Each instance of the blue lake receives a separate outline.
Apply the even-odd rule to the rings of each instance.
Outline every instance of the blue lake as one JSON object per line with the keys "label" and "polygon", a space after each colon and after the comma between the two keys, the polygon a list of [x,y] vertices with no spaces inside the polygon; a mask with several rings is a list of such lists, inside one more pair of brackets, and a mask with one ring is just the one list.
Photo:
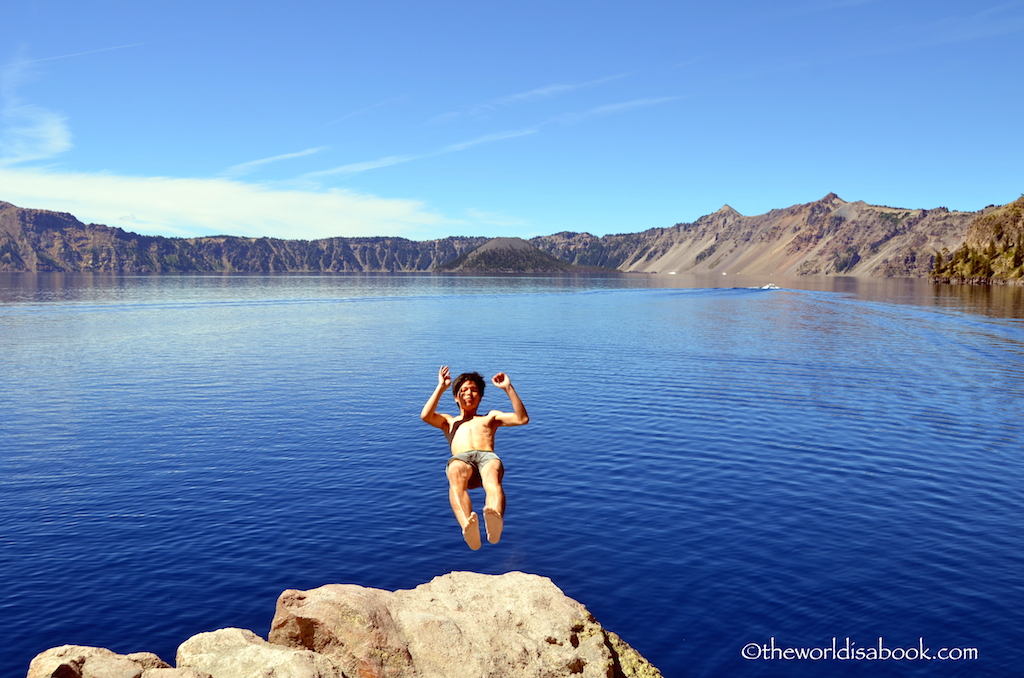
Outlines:
{"label": "blue lake", "polygon": [[[1014,676],[1024,665],[1024,457],[1024,288],[939,288],[919,280],[703,279],[653,275],[480,277],[431,275],[121,276],[2,274],[0,289],[0,677],[21,678],[34,654],[60,644],[100,645],[122,653],[151,650],[172,663],[177,645],[196,633],[236,625],[266,636],[280,591],[343,582],[388,589],[410,588],[455,569],[494,573],[516,570],[545,575],[659,667],[666,676]],[[498,431],[497,450],[506,466],[507,520],[502,543],[473,552],[464,545],[447,501],[444,438],[417,418],[443,362],[458,371],[508,372],[532,417],[529,426]],[[856,648],[899,650],[904,659],[784,659],[780,648],[830,649],[835,638]],[[505,395],[491,387],[482,407],[509,409]],[[922,645],[948,660],[906,658]],[[783,290],[748,289],[770,281]],[[449,393],[440,409],[456,411]]]}

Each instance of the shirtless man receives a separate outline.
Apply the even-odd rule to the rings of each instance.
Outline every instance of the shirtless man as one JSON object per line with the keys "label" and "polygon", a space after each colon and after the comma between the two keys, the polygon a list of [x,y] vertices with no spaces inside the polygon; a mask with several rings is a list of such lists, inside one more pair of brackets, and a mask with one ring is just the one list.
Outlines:
{"label": "shirtless man", "polygon": [[492,410],[485,414],[477,414],[485,386],[483,377],[476,372],[460,374],[455,380],[453,394],[461,412],[457,417],[435,411],[443,392],[452,384],[448,366],[441,366],[438,373],[438,384],[421,411],[421,420],[442,430],[449,443],[452,454],[447,463],[450,504],[463,532],[464,539],[472,550],[481,548],[481,542],[478,515],[472,511],[472,503],[467,490],[483,486],[486,494],[484,516],[488,541],[495,545],[501,537],[505,507],[505,498],[501,483],[503,475],[503,464],[494,452],[494,438],[497,427],[524,425],[528,423],[529,417],[508,376],[500,371],[490,382],[509,396],[513,409],[512,413]]}

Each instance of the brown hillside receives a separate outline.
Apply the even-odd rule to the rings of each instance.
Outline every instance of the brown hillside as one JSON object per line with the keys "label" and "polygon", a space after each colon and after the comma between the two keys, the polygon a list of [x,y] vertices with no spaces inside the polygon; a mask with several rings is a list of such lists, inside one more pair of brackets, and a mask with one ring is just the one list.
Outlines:
{"label": "brown hillside", "polygon": [[[1019,231],[1020,207],[990,208],[978,213],[931,209],[907,209],[848,202],[831,193],[820,200],[747,217],[727,205],[693,222],[636,233],[598,237],[585,233],[562,232],[525,241],[510,238],[456,237],[420,242],[388,237],[334,238],[312,241],[224,236],[185,239],[144,236],[101,225],[83,224],[69,214],[19,208],[0,201],[0,271],[31,271],[185,272],[190,271],[424,271],[470,265],[483,270],[532,271],[566,270],[564,266],[598,267],[623,271],[776,275],[924,276],[931,272],[936,252],[955,252],[964,242],[972,219],[982,216],[975,231],[977,241],[994,242],[997,251]],[[467,255],[479,247],[471,263]]]}
{"label": "brown hillside", "polygon": [[924,276],[930,271],[934,252],[963,243],[968,223],[977,213],[951,212],[946,209],[903,209],[844,201],[832,193],[815,202],[771,211],[762,215],[748,217],[727,206],[692,223],[635,234],[596,237],[589,234],[564,233],[532,239],[534,244],[560,258],[578,263],[612,266],[624,271],[745,274],[764,275],[836,274],[862,276]]}
{"label": "brown hillside", "polygon": [[1024,281],[1024,196],[1012,203],[988,210],[973,220],[969,226],[964,242],[951,253],[948,249],[942,250],[936,257],[933,275],[940,282],[972,282],[976,283]]}
{"label": "brown hillside", "polygon": [[239,271],[262,272],[428,271],[441,262],[450,260],[486,242],[482,237],[452,237],[439,240],[416,242],[401,238],[376,237],[358,238],[332,238],[312,241],[220,236],[187,239],[140,235],[101,225],[85,225],[69,214],[20,208],[0,201],[0,271],[40,272],[59,271],[129,272],[134,273]]}

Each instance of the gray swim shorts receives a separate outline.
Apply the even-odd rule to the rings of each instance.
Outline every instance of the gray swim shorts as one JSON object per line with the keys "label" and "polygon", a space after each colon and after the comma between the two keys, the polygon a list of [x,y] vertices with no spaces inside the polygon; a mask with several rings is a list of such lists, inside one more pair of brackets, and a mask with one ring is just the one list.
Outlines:
{"label": "gray swim shorts", "polygon": [[446,463],[446,470],[453,460],[458,460],[467,463],[473,468],[473,475],[469,483],[468,487],[475,488],[482,485],[482,480],[479,469],[492,460],[501,460],[493,451],[472,450],[467,452],[451,456]]}

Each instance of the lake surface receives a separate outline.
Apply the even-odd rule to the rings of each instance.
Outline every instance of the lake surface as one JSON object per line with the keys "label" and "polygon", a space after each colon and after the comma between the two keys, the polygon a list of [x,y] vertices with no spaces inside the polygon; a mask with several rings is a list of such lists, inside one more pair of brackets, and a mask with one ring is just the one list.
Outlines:
{"label": "lake surface", "polygon": [[[668,676],[965,676],[1018,674],[1024,664],[1024,459],[1024,288],[935,287],[918,280],[692,278],[654,275],[480,277],[423,275],[129,276],[5,274],[0,283],[0,676],[21,678],[34,654],[61,644],[100,645],[122,653],[151,650],[172,663],[177,646],[196,633],[234,625],[267,635],[279,592],[341,582],[388,589],[411,588],[455,569],[498,574],[516,569],[549,577]],[[443,362],[458,371],[508,372],[532,417],[529,426],[498,431],[497,450],[506,465],[507,521],[502,543],[472,552],[464,544],[447,502],[444,438],[417,418]],[[839,649],[886,650],[903,658],[822,658],[835,637]],[[506,395],[491,387],[482,406],[508,410]],[[819,660],[780,658],[783,648],[811,648]],[[915,659],[923,644],[933,657],[944,648],[952,659]],[[747,289],[772,281],[783,290]],[[440,409],[456,411],[449,394]]]}

